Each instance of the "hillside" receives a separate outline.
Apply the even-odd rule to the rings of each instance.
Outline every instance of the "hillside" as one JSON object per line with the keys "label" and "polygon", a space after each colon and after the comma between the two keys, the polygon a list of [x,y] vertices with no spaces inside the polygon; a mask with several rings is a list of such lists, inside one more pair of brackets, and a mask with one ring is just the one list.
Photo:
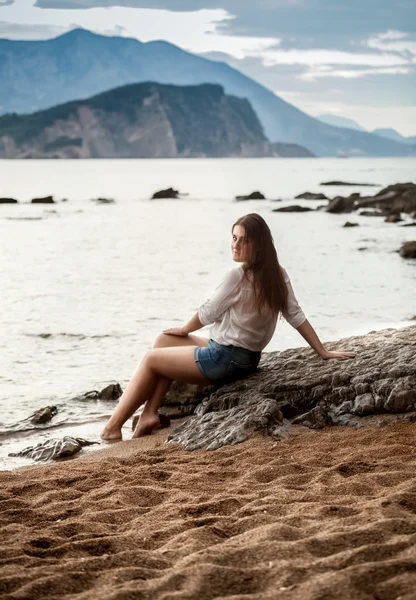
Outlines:
{"label": "hillside", "polygon": [[0,112],[31,112],[75,99],[87,97],[125,84],[146,81],[177,85],[196,85],[204,83],[216,83],[223,86],[226,94],[248,99],[262,124],[265,134],[271,142],[283,142],[300,144],[319,156],[334,156],[340,153],[357,156],[406,156],[414,151],[408,145],[365,132],[331,126],[305,114],[253,80],[222,62],[217,62],[188,53],[173,45],[162,41],[142,43],[134,39],[101,36],[82,29],[76,29],[59,37],[44,41],[24,41],[0,40]]}
{"label": "hillside", "polygon": [[222,86],[208,84],[197,86],[180,87],[153,83],[141,83],[121,87],[85,100],[71,102],[29,115],[6,115],[0,118],[0,158],[149,158],[253,156],[272,156],[272,150],[255,113],[247,100],[225,95]]}

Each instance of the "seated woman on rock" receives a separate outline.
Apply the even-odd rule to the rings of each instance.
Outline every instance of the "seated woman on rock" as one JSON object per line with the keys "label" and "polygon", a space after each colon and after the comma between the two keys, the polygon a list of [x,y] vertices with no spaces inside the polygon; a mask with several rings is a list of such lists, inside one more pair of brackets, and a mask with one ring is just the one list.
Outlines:
{"label": "seated woman on rock", "polygon": [[[158,410],[173,380],[206,386],[212,384],[219,385],[246,377],[256,370],[263,350],[272,338],[278,318],[281,314],[323,359],[351,357],[355,355],[348,352],[331,352],[326,350],[298,304],[286,271],[280,266],[269,227],[260,215],[252,213],[238,219],[233,226],[231,247],[233,260],[241,264],[227,272],[209,300],[205,302],[187,324],[182,327],[168,329],[158,336],[151,351],[146,354],[131,380],[114,412],[101,435],[104,440],[122,439],[121,429],[124,424],[142,404],[146,403],[132,437],[138,437],[150,433],[160,425]],[[190,334],[207,325],[212,325],[210,340]]]}

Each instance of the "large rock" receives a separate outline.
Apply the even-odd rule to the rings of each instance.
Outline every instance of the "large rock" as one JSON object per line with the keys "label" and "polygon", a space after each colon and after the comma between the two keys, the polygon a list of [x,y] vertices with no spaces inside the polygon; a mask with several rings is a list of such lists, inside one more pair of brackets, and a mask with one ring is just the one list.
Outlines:
{"label": "large rock", "polygon": [[411,213],[416,210],[416,184],[409,182],[391,185],[383,189],[373,197],[360,198],[357,202],[357,208],[372,206],[389,212],[387,214]]}
{"label": "large rock", "polygon": [[13,198],[3,197],[4,198],[0,198],[0,204],[17,204],[18,202],[19,201]]}
{"label": "large rock", "polygon": [[169,441],[182,444],[189,450],[200,448],[215,448],[228,444],[240,442],[257,432],[279,438],[287,433],[289,422],[284,417],[297,418],[297,423],[314,428],[322,427],[327,423],[358,426],[374,422],[374,415],[387,414],[388,418],[402,418],[416,410],[416,325],[402,329],[388,329],[325,344],[329,350],[342,350],[355,352],[355,358],[343,360],[323,360],[310,349],[301,348],[264,354],[258,371],[250,377],[216,389],[208,388],[194,415],[171,433]]}
{"label": "large rock", "polygon": [[69,436],[66,436],[61,439],[51,439],[46,441],[14,453],[9,453],[9,457],[20,457],[29,458],[36,461],[40,461],[55,460],[63,458],[68,458],[81,451],[82,447],[99,443],[97,442],[91,442],[81,438],[77,438]]}

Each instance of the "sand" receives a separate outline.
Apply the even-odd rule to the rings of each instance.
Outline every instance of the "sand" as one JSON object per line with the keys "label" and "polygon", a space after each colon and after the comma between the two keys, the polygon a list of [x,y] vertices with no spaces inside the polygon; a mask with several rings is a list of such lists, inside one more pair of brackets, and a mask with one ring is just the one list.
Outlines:
{"label": "sand", "polygon": [[403,600],[416,598],[416,425],[405,423],[359,429],[336,427],[315,431],[295,427],[287,440],[277,442],[260,436],[244,443],[214,451],[184,452],[180,446],[164,446],[165,430],[145,439],[112,444],[108,449],[61,463],[0,473],[1,534],[0,539],[0,597],[18,599],[164,599],[272,599]]}

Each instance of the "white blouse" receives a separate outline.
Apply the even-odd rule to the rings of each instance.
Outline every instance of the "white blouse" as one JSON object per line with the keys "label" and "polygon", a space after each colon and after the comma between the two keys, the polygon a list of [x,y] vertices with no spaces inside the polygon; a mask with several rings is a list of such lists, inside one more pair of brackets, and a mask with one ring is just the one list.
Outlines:
{"label": "white blouse", "polygon": [[[254,292],[252,282],[245,277],[245,271],[241,265],[228,271],[209,299],[198,309],[198,318],[204,326],[213,324],[210,333],[210,337],[219,344],[239,346],[254,351],[262,351],[271,339],[276,328],[277,316],[269,309],[264,309],[264,314],[260,315],[254,306]],[[298,328],[306,319],[304,314],[296,299],[289,277],[283,268],[285,280],[288,290],[288,311],[282,315],[294,328]]]}

